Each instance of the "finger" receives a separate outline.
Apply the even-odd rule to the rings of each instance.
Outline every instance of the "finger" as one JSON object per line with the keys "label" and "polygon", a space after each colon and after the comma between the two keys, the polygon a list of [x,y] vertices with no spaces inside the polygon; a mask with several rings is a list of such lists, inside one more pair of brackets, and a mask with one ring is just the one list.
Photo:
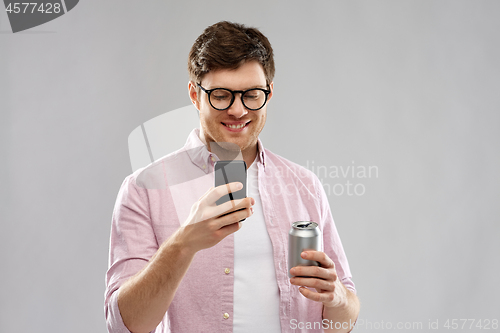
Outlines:
{"label": "finger", "polygon": [[223,196],[228,194],[229,193],[236,192],[242,189],[244,185],[240,182],[233,182],[232,183],[224,184],[216,187],[206,195],[205,202],[210,205],[216,204],[214,203]]}
{"label": "finger", "polygon": [[246,198],[237,200],[233,200],[229,202],[226,202],[218,206],[204,206],[202,216],[201,214],[200,220],[206,220],[214,218],[217,218],[235,211],[242,209],[246,209],[252,206],[254,202],[254,198],[248,197],[250,198]]}
{"label": "finger", "polygon": [[[231,193],[231,190],[229,184],[226,184],[226,186],[228,193]],[[232,207],[234,210],[235,206],[234,200],[233,200],[228,201],[232,204]],[[232,198],[231,196],[230,198]]]}
{"label": "finger", "polygon": [[227,215],[223,216],[220,217],[216,220],[219,226],[219,228],[221,228],[227,225],[240,221],[249,217],[253,215],[253,211],[252,207],[247,207],[246,209],[240,210],[235,211]]}
{"label": "finger", "polygon": [[321,267],[328,268],[335,268],[335,264],[325,253],[320,251],[309,250],[301,253],[301,257],[308,260],[316,261],[320,263]]}
{"label": "finger", "polygon": [[333,301],[334,297],[333,293],[322,293],[314,292],[306,288],[300,286],[299,291],[304,297],[305,297],[314,301],[319,302],[328,303]]}
{"label": "finger", "polygon": [[336,272],[332,269],[327,269],[322,267],[314,266],[297,266],[290,269],[290,274],[294,276],[307,277],[314,277],[326,280],[335,281],[337,277]]}
{"label": "finger", "polygon": [[291,284],[299,286],[303,286],[311,288],[316,288],[317,290],[334,291],[335,288],[333,283],[334,282],[316,278],[300,277],[293,277],[289,280]]}
{"label": "finger", "polygon": [[218,215],[222,215],[230,213],[237,210],[244,209],[251,207],[254,204],[255,200],[250,197],[249,197],[241,199],[228,201],[218,206],[215,206],[214,209],[218,214]]}
{"label": "finger", "polygon": [[241,222],[235,222],[222,227],[217,232],[221,238],[222,239],[233,233],[237,231],[241,228],[242,224]]}

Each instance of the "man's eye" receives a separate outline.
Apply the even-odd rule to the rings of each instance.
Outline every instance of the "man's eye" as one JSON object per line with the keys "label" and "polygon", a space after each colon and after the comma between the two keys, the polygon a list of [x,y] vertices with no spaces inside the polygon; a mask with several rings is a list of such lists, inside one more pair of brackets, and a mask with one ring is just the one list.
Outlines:
{"label": "man's eye", "polygon": [[259,95],[255,93],[249,93],[245,94],[244,98],[250,100],[258,99],[259,97]]}
{"label": "man's eye", "polygon": [[222,100],[229,99],[229,96],[226,94],[212,94],[212,98],[219,100]]}

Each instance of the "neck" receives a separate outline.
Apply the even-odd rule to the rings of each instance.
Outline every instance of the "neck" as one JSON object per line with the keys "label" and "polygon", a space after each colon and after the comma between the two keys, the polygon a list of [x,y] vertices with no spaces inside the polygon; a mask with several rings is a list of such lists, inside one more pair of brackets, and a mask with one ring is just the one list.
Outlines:
{"label": "neck", "polygon": [[242,152],[242,156],[247,166],[247,170],[249,168],[256,158],[257,156],[258,151],[257,144],[256,144],[251,148],[247,149],[243,151]]}

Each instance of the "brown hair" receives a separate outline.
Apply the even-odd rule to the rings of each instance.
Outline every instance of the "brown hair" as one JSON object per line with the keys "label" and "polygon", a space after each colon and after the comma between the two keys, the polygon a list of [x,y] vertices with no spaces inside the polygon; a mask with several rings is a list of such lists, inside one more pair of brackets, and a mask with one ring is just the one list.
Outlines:
{"label": "brown hair", "polygon": [[263,67],[266,78],[267,84],[271,83],[273,79],[275,71],[272,46],[269,41],[258,29],[244,26],[245,25],[225,21],[221,21],[206,28],[202,34],[197,38],[190,51],[188,59],[188,69],[190,80],[196,83],[200,83],[204,75],[211,71],[219,69],[236,69],[247,61],[255,60],[259,62]]}

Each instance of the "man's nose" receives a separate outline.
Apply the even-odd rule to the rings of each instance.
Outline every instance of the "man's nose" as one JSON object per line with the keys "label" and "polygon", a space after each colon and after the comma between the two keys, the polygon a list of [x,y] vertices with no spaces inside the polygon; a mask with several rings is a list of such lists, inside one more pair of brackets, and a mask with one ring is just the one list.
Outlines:
{"label": "man's nose", "polygon": [[240,96],[235,96],[235,100],[231,106],[227,111],[228,114],[233,116],[237,118],[241,118],[242,117],[248,113],[248,111],[243,104]]}

